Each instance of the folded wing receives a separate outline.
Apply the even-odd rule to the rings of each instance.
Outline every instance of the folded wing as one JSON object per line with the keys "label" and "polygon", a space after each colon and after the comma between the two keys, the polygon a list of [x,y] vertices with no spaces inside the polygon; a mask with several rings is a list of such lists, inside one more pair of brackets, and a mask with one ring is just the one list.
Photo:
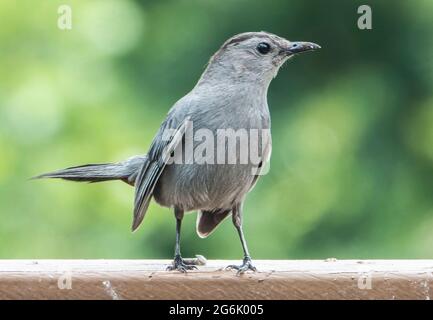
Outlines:
{"label": "folded wing", "polygon": [[144,163],[139,172],[135,184],[135,195],[134,210],[132,228],[133,231],[137,229],[141,223],[144,217],[151,200],[155,186],[172,154],[181,141],[189,124],[189,118],[187,118],[177,126],[173,119],[169,119],[164,122],[153,141],[148,154],[148,161]]}

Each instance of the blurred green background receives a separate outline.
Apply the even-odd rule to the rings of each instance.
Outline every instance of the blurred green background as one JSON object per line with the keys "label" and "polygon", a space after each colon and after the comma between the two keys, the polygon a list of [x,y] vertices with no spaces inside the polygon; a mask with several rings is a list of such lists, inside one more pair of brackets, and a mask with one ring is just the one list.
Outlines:
{"label": "blurred green background", "polygon": [[[270,173],[261,179],[247,199],[245,207],[245,230],[253,259],[346,258],[433,258],[433,2],[428,0],[400,1],[322,1],[196,0],[164,1],[101,0],[63,1],[51,0],[27,1],[1,0],[0,5],[0,258],[171,258],[173,254],[175,221],[170,210],[152,204],[141,228],[134,235],[130,231],[134,189],[120,182],[87,185],[60,181],[27,181],[30,176],[64,167],[92,162],[115,161],[146,152],[153,136],[171,105],[193,87],[210,57],[227,38],[239,32],[265,30],[293,40],[313,41],[322,45],[322,50],[292,59],[281,71],[271,85],[268,98],[272,116],[273,150]],[[195,233],[195,214],[186,216],[183,226],[183,256],[202,254],[208,258],[241,259],[241,244],[229,219],[209,238],[202,240]],[[359,30],[357,9],[360,4],[370,4],[373,12],[373,30]],[[59,4],[72,5],[73,25],[70,31],[58,30]]]}

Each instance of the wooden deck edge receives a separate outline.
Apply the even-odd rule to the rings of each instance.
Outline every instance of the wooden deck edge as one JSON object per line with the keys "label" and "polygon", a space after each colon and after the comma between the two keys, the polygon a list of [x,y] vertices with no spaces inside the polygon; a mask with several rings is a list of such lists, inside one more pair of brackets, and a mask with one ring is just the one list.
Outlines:
{"label": "wooden deck edge", "polygon": [[258,271],[237,276],[236,272],[223,269],[228,265],[241,261],[208,261],[206,265],[185,274],[173,271],[169,272],[164,270],[171,261],[165,260],[0,260],[0,299],[201,299],[209,300],[228,299],[389,299],[430,299],[433,288],[432,274],[433,270],[433,260],[327,260],[258,260],[254,261]]}

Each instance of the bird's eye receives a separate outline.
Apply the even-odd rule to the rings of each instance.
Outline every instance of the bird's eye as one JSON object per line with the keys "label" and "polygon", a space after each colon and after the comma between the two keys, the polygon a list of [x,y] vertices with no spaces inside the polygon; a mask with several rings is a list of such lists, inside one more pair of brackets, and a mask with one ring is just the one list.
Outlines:
{"label": "bird's eye", "polygon": [[267,54],[271,49],[270,45],[268,43],[264,42],[257,44],[257,50],[262,54]]}

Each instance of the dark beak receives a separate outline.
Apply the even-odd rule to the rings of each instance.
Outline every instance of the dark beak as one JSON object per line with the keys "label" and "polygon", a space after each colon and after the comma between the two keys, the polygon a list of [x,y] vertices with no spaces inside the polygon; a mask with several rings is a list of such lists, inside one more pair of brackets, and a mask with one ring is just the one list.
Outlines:
{"label": "dark beak", "polygon": [[288,48],[285,50],[288,55],[289,55],[310,51],[316,50],[321,48],[320,46],[314,43],[308,42],[291,42]]}

